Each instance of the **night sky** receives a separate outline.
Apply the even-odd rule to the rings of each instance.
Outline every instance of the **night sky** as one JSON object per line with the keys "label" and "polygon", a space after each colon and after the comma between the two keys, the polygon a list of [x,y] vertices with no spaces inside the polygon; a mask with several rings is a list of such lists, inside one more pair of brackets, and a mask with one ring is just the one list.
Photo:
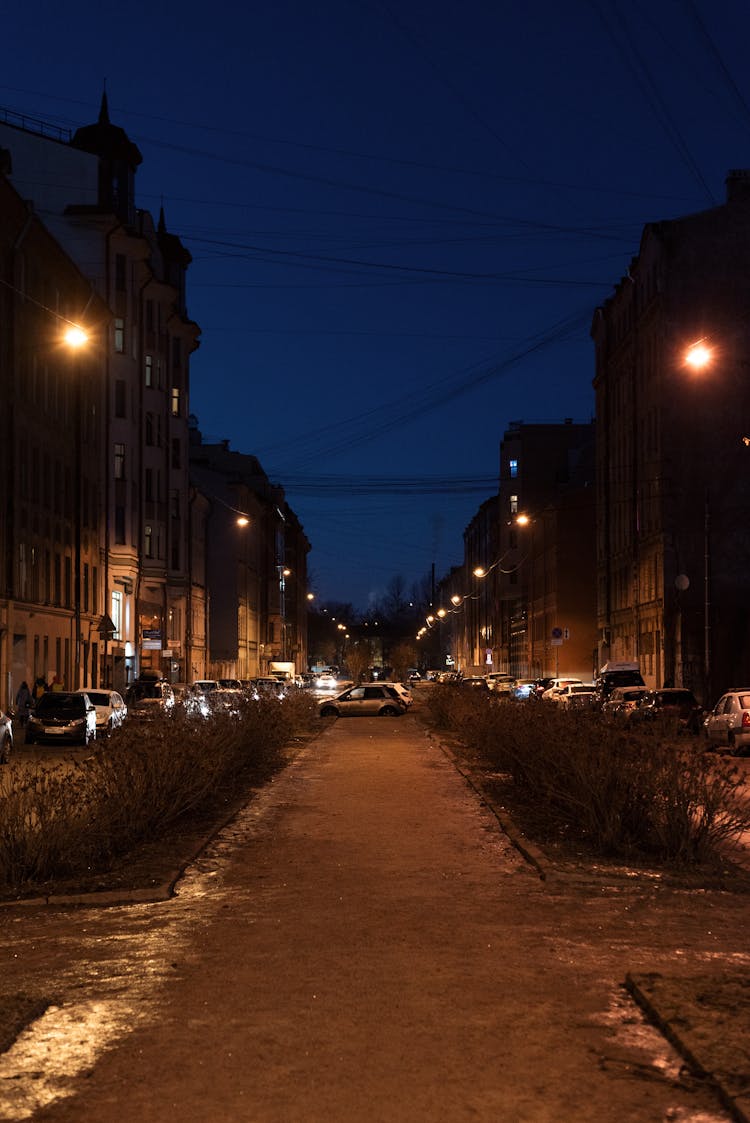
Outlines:
{"label": "night sky", "polygon": [[168,229],[181,236],[194,258],[188,277],[188,312],[202,327],[202,343],[192,362],[192,409],[206,440],[229,439],[232,449],[257,455],[271,479],[281,483],[311,542],[310,583],[320,600],[350,601],[364,610],[395,575],[410,585],[435,568],[438,576],[463,558],[462,532],[481,502],[496,491],[500,438],[509,421],[586,421],[593,415],[591,317],[626,270],[646,222],[692,213],[723,201],[726,171],[750,165],[749,7],[746,0],[532,0],[528,3],[296,0],[254,4],[102,2],[56,6],[45,1],[4,12],[0,106],[70,128],[95,121],[105,80],[111,120],[124,127],[145,156],[136,178],[137,204],[157,215],[163,202]]}

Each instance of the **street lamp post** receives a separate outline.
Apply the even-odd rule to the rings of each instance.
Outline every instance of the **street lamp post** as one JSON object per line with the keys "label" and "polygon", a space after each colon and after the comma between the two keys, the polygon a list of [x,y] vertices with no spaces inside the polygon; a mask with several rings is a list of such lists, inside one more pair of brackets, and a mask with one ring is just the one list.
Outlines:
{"label": "street lamp post", "polygon": [[[74,685],[75,691],[81,687],[81,578],[82,502],[82,445],[81,422],[82,401],[80,365],[74,361],[73,366],[74,481]],[[88,334],[77,325],[72,325],[64,332],[64,340],[74,356],[88,343]]]}

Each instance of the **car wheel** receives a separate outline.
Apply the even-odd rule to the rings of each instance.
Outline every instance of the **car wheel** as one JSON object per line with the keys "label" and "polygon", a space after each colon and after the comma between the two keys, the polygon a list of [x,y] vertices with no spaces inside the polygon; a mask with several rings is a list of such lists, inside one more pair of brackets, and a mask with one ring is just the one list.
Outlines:
{"label": "car wheel", "polygon": [[739,755],[739,750],[737,749],[735,736],[733,732],[730,732],[728,736],[728,743],[729,753],[732,755]]}
{"label": "car wheel", "polygon": [[398,716],[399,712],[395,707],[385,706],[380,710],[380,716]]}
{"label": "car wheel", "polygon": [[321,709],[320,714],[321,717],[334,717],[338,716],[338,712],[335,707],[331,706],[326,706]]}
{"label": "car wheel", "polygon": [[11,742],[9,737],[5,737],[0,747],[0,764],[4,764],[8,763],[11,749]]}

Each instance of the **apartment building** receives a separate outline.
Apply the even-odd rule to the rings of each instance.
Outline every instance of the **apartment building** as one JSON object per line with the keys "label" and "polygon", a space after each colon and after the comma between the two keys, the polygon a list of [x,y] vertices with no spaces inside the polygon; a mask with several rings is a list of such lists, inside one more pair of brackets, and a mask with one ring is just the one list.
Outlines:
{"label": "apartment building", "polygon": [[[506,672],[522,678],[567,673],[587,680],[593,675],[596,640],[596,594],[594,528],[594,424],[565,421],[561,424],[510,422],[500,445],[499,492],[482,505],[465,530],[460,594],[454,594],[449,612],[459,666],[466,673]],[[457,587],[454,574],[450,588]]]}
{"label": "apartment building", "polygon": [[726,202],[706,211],[645,226],[637,255],[609,300],[595,311],[591,332],[596,347],[598,644],[601,659],[637,659],[649,686],[689,686],[709,705],[721,689],[750,680],[750,560],[746,527],[750,508],[750,451],[744,442],[750,400],[750,171],[740,170],[728,173]]}
{"label": "apartment building", "polygon": [[195,418],[191,421],[190,470],[195,492],[205,504],[205,550],[206,672],[209,677],[253,678],[292,664],[296,672],[307,669],[307,556],[310,546],[298,518],[286,502],[282,486],[271,482],[256,457],[232,450],[227,440],[216,443],[204,442]]}
{"label": "apartment building", "polygon": [[103,621],[102,641],[97,650],[101,665],[88,673],[122,690],[142,670],[155,670],[176,681],[187,676],[186,648],[189,605],[189,514],[188,439],[189,355],[197,346],[199,329],[186,312],[185,285],[190,256],[177,237],[168,232],[163,211],[157,222],[135,203],[135,177],[142,155],[121,128],[111,123],[105,94],[97,122],[68,134],[42,123],[6,113],[0,117],[0,146],[5,152],[8,179],[88,280],[89,293],[105,303],[110,315],[92,319],[93,304],[81,303],[79,317],[90,338],[78,361],[96,364],[104,397],[95,414],[101,429],[103,459],[99,474],[99,511],[102,536],[97,609]]}
{"label": "apartment building", "polygon": [[106,491],[102,473],[106,384],[100,354],[90,347],[75,349],[64,340],[67,327],[86,321],[95,335],[106,336],[110,325],[110,310],[7,177],[9,154],[0,148],[0,456],[0,556],[3,560],[0,582],[0,707],[7,708],[22,681],[59,679],[69,689],[99,684],[108,629],[102,626],[105,542],[101,511]]}

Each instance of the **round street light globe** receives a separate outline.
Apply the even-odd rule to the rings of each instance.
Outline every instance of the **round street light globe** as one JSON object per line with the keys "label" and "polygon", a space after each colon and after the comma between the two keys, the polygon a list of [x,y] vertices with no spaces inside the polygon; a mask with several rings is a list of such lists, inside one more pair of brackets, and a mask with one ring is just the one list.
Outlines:
{"label": "round street light globe", "polygon": [[84,329],[76,325],[71,325],[66,330],[64,334],[64,339],[67,345],[73,348],[79,348],[85,345],[88,341],[88,335]]}
{"label": "round street light globe", "polygon": [[686,364],[695,370],[702,370],[710,364],[712,357],[712,350],[701,341],[690,346],[685,353],[685,360]]}

